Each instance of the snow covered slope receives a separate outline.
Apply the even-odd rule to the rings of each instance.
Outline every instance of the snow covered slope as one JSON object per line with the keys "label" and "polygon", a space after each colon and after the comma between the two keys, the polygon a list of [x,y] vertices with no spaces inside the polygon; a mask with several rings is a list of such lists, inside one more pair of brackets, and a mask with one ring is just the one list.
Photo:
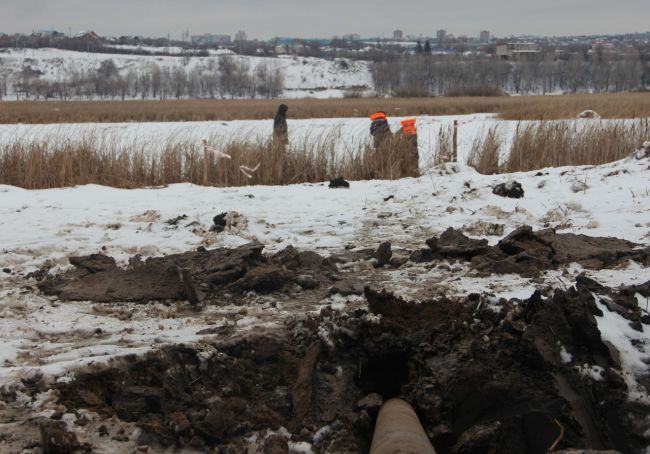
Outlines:
{"label": "snow covered slope", "polygon": [[[215,67],[224,52],[216,52],[206,57],[190,57],[186,65],[182,56],[152,56],[92,53],[79,52],[44,48],[46,49],[9,49],[5,52],[0,53],[0,76],[5,75],[12,81],[26,66],[42,73],[42,78],[49,81],[56,81],[70,77],[73,73],[88,72],[98,69],[102,61],[112,59],[123,76],[130,70],[141,71],[154,62],[162,69],[171,71],[176,67],[183,67],[187,73],[198,67]],[[348,88],[364,86],[370,88],[372,82],[367,62],[344,60],[329,61],[317,58],[285,56],[276,58],[231,55],[234,59],[247,62],[252,69],[261,64],[268,64],[271,68],[280,67],[285,79],[285,97],[340,97]]]}

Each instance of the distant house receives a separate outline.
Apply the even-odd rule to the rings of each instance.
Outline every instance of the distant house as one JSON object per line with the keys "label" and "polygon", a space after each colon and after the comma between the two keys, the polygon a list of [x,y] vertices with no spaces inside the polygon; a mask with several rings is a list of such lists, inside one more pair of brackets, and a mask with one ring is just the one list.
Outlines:
{"label": "distant house", "polygon": [[44,29],[36,32],[34,34],[42,37],[51,38],[61,38],[65,37],[65,33],[62,32],[54,29]]}
{"label": "distant house", "polygon": [[74,35],[74,38],[77,39],[90,40],[95,41],[99,40],[99,36],[93,31],[80,31]]}
{"label": "distant house", "polygon": [[4,33],[0,33],[0,44],[7,42],[11,40],[10,36]]}
{"label": "distant house", "polygon": [[498,44],[496,47],[496,56],[501,59],[508,60],[514,60],[536,58],[541,55],[541,47],[536,43],[520,43],[512,43]]}
{"label": "distant house", "polygon": [[206,33],[202,35],[191,35],[191,43],[195,45],[208,45],[206,46],[215,45],[229,45],[232,43],[232,39],[230,35],[216,34]]}
{"label": "distant house", "polygon": [[124,45],[131,44],[133,37],[128,35],[123,35],[116,38],[115,41],[118,44]]}

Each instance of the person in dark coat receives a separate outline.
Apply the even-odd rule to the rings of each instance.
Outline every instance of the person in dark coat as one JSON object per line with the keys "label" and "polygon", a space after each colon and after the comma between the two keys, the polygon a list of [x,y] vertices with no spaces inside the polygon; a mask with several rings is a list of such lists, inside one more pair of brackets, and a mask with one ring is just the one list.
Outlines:
{"label": "person in dark coat", "polygon": [[273,134],[274,142],[286,146],[288,142],[288,128],[287,124],[286,115],[288,110],[288,106],[282,103],[278,108],[277,112],[274,118]]}
{"label": "person in dark coat", "polygon": [[391,139],[392,135],[386,114],[386,113],[382,111],[374,112],[370,117],[371,122],[370,129],[370,133],[373,138],[373,145],[376,151]]}

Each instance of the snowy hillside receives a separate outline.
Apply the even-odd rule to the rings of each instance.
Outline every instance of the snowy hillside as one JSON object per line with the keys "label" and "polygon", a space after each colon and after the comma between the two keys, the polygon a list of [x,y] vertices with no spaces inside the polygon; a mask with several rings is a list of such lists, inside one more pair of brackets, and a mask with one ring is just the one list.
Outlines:
{"label": "snowy hillside", "polygon": [[[90,53],[69,51],[56,49],[9,49],[5,52],[0,52],[0,78],[6,78],[11,88],[12,81],[20,79],[22,70],[29,68],[30,74],[40,74],[39,78],[52,82],[66,80],[75,74],[89,73],[98,69],[104,60],[113,60],[121,76],[126,76],[130,70],[140,73],[154,64],[171,74],[175,68],[183,68],[188,74],[197,69],[203,71],[215,71],[221,58],[229,53],[222,51],[212,51],[208,57],[152,56]],[[270,69],[280,68],[284,78],[284,97],[333,97],[342,96],[345,91],[357,87],[371,88],[372,83],[367,62],[338,59],[331,61],[316,58],[285,56],[274,58],[231,55],[237,62],[246,62],[252,71],[260,65],[267,65]]]}

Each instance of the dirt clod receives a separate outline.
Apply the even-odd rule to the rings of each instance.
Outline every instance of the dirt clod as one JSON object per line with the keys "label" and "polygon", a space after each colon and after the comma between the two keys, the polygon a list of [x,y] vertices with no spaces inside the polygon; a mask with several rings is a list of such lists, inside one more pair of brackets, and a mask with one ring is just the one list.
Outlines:
{"label": "dirt clod", "polygon": [[43,454],[70,454],[78,452],[90,452],[92,447],[80,443],[75,434],[67,430],[65,422],[52,420],[43,420],[40,424],[41,444]]}
{"label": "dirt clod", "polygon": [[496,185],[493,189],[493,194],[503,197],[512,198],[524,198],[524,191],[520,183],[514,180],[510,181]]}
{"label": "dirt clod", "polygon": [[[70,258],[76,269],[54,276],[43,273],[38,287],[47,294],[57,295],[62,300],[88,300],[96,302],[144,302],[166,300],[187,300],[194,304],[217,299],[222,294],[236,291],[240,292],[252,290],[261,293],[281,291],[291,281],[298,283],[305,290],[312,290],[331,282],[337,275],[338,269],[331,260],[311,251],[299,251],[291,246],[269,258],[261,253],[264,246],[258,243],[250,243],[233,249],[223,248],[209,250],[205,249],[160,257],[154,257],[143,261],[136,255],[127,268],[118,268],[111,257],[100,255]],[[310,273],[311,279],[304,278],[305,270]]]}
{"label": "dirt clod", "polygon": [[329,184],[329,188],[333,189],[342,188],[349,188],[350,186],[349,182],[348,182],[341,177],[338,177],[332,180],[331,180]]}
{"label": "dirt clod", "polygon": [[385,241],[380,244],[375,254],[377,261],[376,265],[380,267],[386,265],[390,264],[390,262],[392,255],[391,243],[389,241]]}

